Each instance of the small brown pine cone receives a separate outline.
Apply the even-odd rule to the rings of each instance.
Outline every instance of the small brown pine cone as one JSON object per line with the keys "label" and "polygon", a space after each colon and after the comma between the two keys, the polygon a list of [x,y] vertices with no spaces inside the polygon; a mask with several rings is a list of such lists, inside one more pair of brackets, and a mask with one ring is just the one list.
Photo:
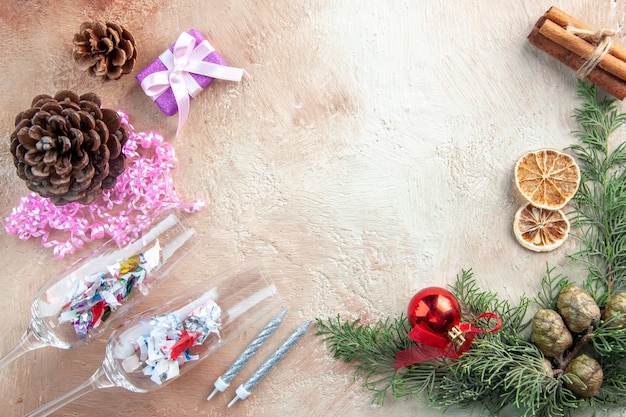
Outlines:
{"label": "small brown pine cone", "polygon": [[571,382],[564,385],[573,392],[583,397],[593,397],[599,393],[603,380],[603,371],[601,365],[593,358],[585,354],[581,354],[572,360],[565,369],[565,373],[572,374]]}
{"label": "small brown pine cone", "polygon": [[557,300],[557,309],[571,332],[578,333],[582,333],[588,330],[591,326],[599,321],[601,316],[600,310],[590,293],[583,289],[569,284],[562,289]]}
{"label": "small brown pine cone", "polygon": [[559,314],[555,311],[550,309],[539,309],[533,318],[531,326],[531,331],[533,342],[545,356],[557,358],[563,354],[563,352],[571,346],[573,342],[573,338]]}
{"label": "small brown pine cone", "polygon": [[73,57],[80,69],[87,71],[89,75],[107,80],[118,80],[122,75],[130,73],[133,69],[137,56],[136,44],[132,34],[120,25],[110,22],[94,21],[92,22],[85,22],[80,26],[79,33],[74,34],[73,43]]}
{"label": "small brown pine cone", "polygon": [[602,315],[602,320],[607,320],[613,316],[621,313],[622,315],[614,319],[612,323],[613,325],[622,327],[626,327],[626,307],[626,292],[621,292],[614,295],[608,300]]}
{"label": "small brown pine cone", "polygon": [[110,109],[101,109],[101,101],[95,94],[90,93],[79,96],[71,90],[60,91],[53,97],[46,95],[39,95],[33,99],[31,108],[18,114],[15,121],[15,129],[10,138],[11,144],[10,148],[19,177],[25,181],[28,188],[44,197],[48,197],[54,204],[59,206],[71,202],[89,204],[106,189],[112,188],[125,166],[125,158],[121,148],[129,137],[117,113]]}

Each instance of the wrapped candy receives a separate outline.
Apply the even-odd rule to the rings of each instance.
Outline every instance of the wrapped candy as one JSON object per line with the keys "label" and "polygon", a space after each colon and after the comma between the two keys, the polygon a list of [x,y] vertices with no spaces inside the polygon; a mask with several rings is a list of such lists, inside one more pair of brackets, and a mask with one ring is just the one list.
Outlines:
{"label": "wrapped candy", "polygon": [[131,342],[133,347],[132,352],[118,349],[117,354],[117,359],[121,359],[125,372],[132,372],[141,368],[141,372],[156,384],[160,385],[164,382],[179,375],[179,367],[189,361],[198,360],[199,356],[194,354],[189,350],[194,346],[202,345],[211,334],[216,334],[219,338],[220,320],[222,312],[220,307],[212,300],[207,300],[199,307],[193,310],[183,320],[176,312],[152,317],[149,324],[149,332],[144,332]]}
{"label": "wrapped candy", "polygon": [[158,240],[153,247],[144,253],[132,256],[114,265],[108,267],[108,273],[97,273],[76,282],[74,287],[66,297],[67,301],[61,309],[58,317],[59,323],[70,321],[79,337],[84,338],[94,328],[98,327],[102,321],[106,320],[111,311],[121,305],[135,287],[143,294],[147,294],[144,282],[148,273],[158,265],[160,249]]}

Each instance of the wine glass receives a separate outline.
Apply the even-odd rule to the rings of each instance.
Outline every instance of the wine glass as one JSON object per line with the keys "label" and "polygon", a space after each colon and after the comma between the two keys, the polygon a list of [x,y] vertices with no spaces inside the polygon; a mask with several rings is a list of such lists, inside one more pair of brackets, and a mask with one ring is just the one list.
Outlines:
{"label": "wine glass", "polygon": [[258,263],[251,262],[232,269],[192,287],[165,303],[145,311],[129,319],[112,332],[108,340],[103,363],[87,381],[58,399],[52,401],[31,412],[26,416],[46,416],[82,396],[97,389],[118,386],[133,392],[143,393],[155,390],[176,379],[250,327],[266,315],[280,307],[280,303],[275,285],[265,278]]}
{"label": "wine glass", "polygon": [[120,322],[128,312],[148,295],[151,290],[167,278],[172,268],[188,254],[197,242],[195,229],[184,227],[174,212],[167,212],[155,221],[154,225],[142,237],[120,249],[113,239],[71,265],[62,273],[47,281],[38,292],[31,306],[31,321],[26,331],[16,346],[0,358],[0,370],[28,351],[48,346],[65,349],[77,348],[86,345]]}

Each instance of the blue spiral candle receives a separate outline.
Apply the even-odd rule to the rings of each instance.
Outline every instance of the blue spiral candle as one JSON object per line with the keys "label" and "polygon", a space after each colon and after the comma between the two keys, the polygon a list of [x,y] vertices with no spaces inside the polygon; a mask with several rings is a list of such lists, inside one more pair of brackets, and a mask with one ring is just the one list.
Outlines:
{"label": "blue spiral candle", "polygon": [[230,384],[233,379],[266,341],[281,324],[288,308],[285,309],[272,318],[242,353],[230,366],[214,383],[215,390],[207,397],[207,401],[211,399],[218,391],[223,392]]}
{"label": "blue spiral candle", "polygon": [[306,332],[312,321],[311,319],[298,327],[294,331],[265,361],[250,377],[249,379],[238,387],[236,391],[236,396],[228,405],[230,408],[237,400],[241,399],[244,400],[249,396],[252,390],[287,353],[301,338]]}

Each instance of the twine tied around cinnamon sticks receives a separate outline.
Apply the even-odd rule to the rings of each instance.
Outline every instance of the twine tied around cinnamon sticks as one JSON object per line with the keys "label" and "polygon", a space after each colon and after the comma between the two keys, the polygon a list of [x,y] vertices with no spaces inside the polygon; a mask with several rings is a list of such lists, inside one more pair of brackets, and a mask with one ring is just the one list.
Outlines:
{"label": "twine tied around cinnamon sticks", "polygon": [[626,50],[617,45],[612,41],[616,32],[609,29],[594,30],[582,22],[575,19],[553,5],[537,22],[528,37],[530,43],[576,71],[578,77],[582,79],[586,78],[610,94],[622,101],[626,97]]}
{"label": "twine tied around cinnamon sticks", "polygon": [[602,29],[595,31],[578,28],[572,25],[568,25],[566,29],[569,32],[587,41],[596,46],[591,55],[587,57],[585,63],[575,72],[580,79],[585,79],[588,75],[604,58],[608,54],[612,44],[612,38],[616,32],[610,29]]}

